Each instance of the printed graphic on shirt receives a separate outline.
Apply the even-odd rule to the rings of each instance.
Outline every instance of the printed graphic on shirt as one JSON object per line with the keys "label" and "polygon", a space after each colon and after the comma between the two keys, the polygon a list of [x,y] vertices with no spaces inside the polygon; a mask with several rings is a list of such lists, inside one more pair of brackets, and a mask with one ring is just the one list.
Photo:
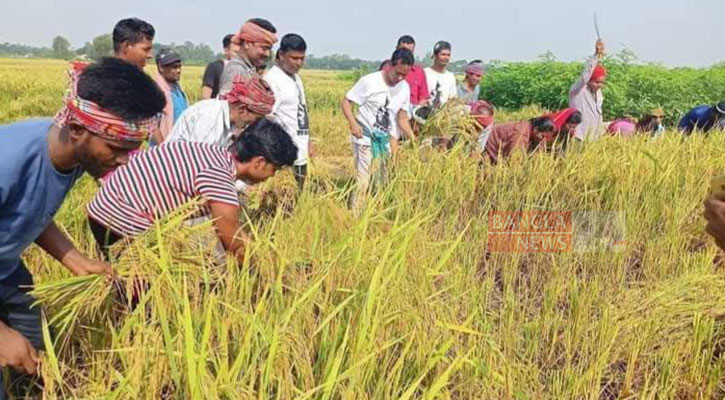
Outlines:
{"label": "printed graphic on shirt", "polygon": [[299,85],[297,85],[297,92],[299,101],[297,111],[298,130],[297,133],[298,136],[309,136],[309,119],[307,106],[305,102]]}
{"label": "printed graphic on shirt", "polygon": [[439,108],[441,104],[441,99],[442,93],[441,86],[440,82],[437,82],[435,88],[431,92],[429,97],[433,99],[432,104],[433,108]]}
{"label": "printed graphic on shirt", "polygon": [[386,96],[386,100],[384,105],[377,110],[375,124],[373,128],[374,130],[378,130],[386,133],[390,133],[391,124],[390,123],[390,117],[388,109],[390,101],[390,97]]}

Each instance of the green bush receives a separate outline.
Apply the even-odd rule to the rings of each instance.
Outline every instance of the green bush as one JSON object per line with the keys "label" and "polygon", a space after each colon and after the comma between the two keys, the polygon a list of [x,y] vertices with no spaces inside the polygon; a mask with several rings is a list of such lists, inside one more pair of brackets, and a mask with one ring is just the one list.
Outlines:
{"label": "green bush", "polygon": [[[653,108],[662,107],[666,113],[666,122],[671,125],[676,123],[681,116],[694,106],[702,104],[712,104],[725,99],[725,67],[720,65],[705,69],[689,68],[677,68],[671,69],[657,65],[634,65],[620,59],[608,58],[604,63],[609,72],[604,91],[604,107],[605,120],[624,115],[632,115],[638,117],[649,112]],[[549,60],[529,63],[518,62],[490,64],[487,74],[482,83],[482,97],[499,107],[514,109],[533,104],[552,110],[568,107],[568,94],[570,86],[577,80],[583,67],[583,63],[567,63]]]}

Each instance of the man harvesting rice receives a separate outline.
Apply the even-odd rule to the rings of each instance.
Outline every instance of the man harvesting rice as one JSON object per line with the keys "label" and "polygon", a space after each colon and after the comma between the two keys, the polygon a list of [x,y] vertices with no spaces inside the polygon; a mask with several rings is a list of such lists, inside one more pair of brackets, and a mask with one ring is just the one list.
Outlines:
{"label": "man harvesting rice", "polygon": [[723,101],[713,106],[707,105],[702,105],[694,108],[685,115],[679,123],[678,127],[681,132],[686,135],[690,135],[694,131],[699,130],[706,133],[713,129],[725,129],[725,101]]}
{"label": "man harvesting rice", "polygon": [[[259,77],[239,78],[233,84],[231,90],[219,99],[210,99],[197,102],[183,113],[166,142],[193,142],[210,144],[223,147],[229,147],[237,137],[250,125],[272,112],[275,97],[268,84]],[[243,192],[250,183],[238,180],[236,185],[239,192]]]}
{"label": "man harvesting rice", "polygon": [[636,128],[638,132],[646,133],[650,133],[653,138],[657,138],[662,136],[665,131],[665,127],[663,123],[663,120],[665,116],[664,110],[662,108],[658,108],[653,110],[648,114],[644,115],[639,121]]}
{"label": "man harvesting rice", "polygon": [[112,34],[113,48],[115,57],[123,60],[134,65],[143,70],[148,60],[152,57],[153,49],[153,42],[155,31],[152,25],[144,21],[137,18],[127,18],[119,21],[115,26]]}
{"label": "man harvesting rice", "polygon": [[[158,129],[159,115],[165,104],[164,96],[154,82],[136,66],[115,58],[107,58],[86,68],[84,64],[74,62],[71,72],[71,88],[65,98],[63,107],[54,120],[32,120],[0,126],[0,228],[0,304],[0,366],[12,368],[11,379],[22,387],[10,388],[17,396],[24,396],[29,379],[21,374],[36,374],[38,357],[36,349],[42,349],[41,318],[40,309],[31,307],[35,300],[28,293],[33,283],[32,276],[21,260],[21,253],[34,242],[76,275],[112,274],[109,264],[87,258],[77,250],[71,241],[53,222],[53,217],[78,178],[85,172],[96,178],[115,168],[128,162],[130,152],[140,147],[141,143]],[[0,384],[0,398],[4,398],[4,388]]]}
{"label": "man harvesting rice", "polygon": [[181,116],[175,125],[166,142],[174,142],[183,141],[205,143],[225,147],[231,145],[235,137],[248,126],[272,112],[275,97],[268,84],[258,77],[240,78],[232,85],[231,90],[219,99],[211,99],[199,101],[187,109]]}
{"label": "man harvesting rice", "polygon": [[498,124],[494,126],[486,143],[485,150],[492,164],[496,164],[500,157],[509,157],[514,150],[520,149],[528,152],[532,152],[545,149],[556,140],[556,132],[554,124],[549,117],[538,117],[529,121]]}
{"label": "man harvesting rice", "polygon": [[579,80],[571,87],[569,95],[570,96],[569,107],[578,110],[582,116],[582,120],[576,129],[575,136],[578,140],[595,140],[599,138],[604,130],[603,123],[602,109],[603,99],[602,88],[605,82],[607,71],[600,63],[604,56],[605,47],[603,40],[597,40],[595,48],[595,54],[586,64]]}
{"label": "man harvesting rice", "polygon": [[480,152],[484,152],[486,148],[486,144],[494,125],[494,107],[489,103],[483,100],[479,100],[471,104],[471,116],[473,116],[480,128],[479,136],[477,140]]}
{"label": "man harvesting rice", "polygon": [[224,67],[220,82],[220,88],[219,93],[222,95],[230,91],[233,83],[239,76],[244,77],[250,77],[258,75],[257,68],[263,68],[270,57],[272,47],[277,42],[276,29],[269,21],[259,18],[253,18],[244,23],[240,30],[232,39],[232,43],[238,46],[238,50],[232,54],[230,59]]}
{"label": "man harvesting rice", "polygon": [[[366,75],[359,80],[341,101],[341,109],[348,122],[351,136],[354,161],[356,170],[357,192],[353,196],[352,205],[356,206],[355,201],[359,199],[361,194],[368,190],[371,176],[371,168],[373,160],[379,158],[384,159],[390,152],[389,146],[391,130],[396,120],[403,129],[409,130],[407,111],[410,99],[409,88],[405,79],[414,63],[413,53],[406,49],[398,49],[392,54],[390,66],[383,68],[383,70]],[[357,115],[353,115],[353,103],[358,106]],[[406,133],[412,137],[411,132]]]}
{"label": "man harvesting rice", "polygon": [[310,154],[309,143],[309,118],[306,98],[303,83],[298,73],[304,64],[307,45],[303,38],[296,34],[287,34],[282,38],[275,65],[265,74],[264,79],[270,86],[274,94],[275,100],[271,115],[273,120],[279,123],[287,132],[295,143],[298,149],[298,154],[293,170],[295,178],[300,189],[303,188],[307,173],[307,166]]}
{"label": "man harvesting rice", "polygon": [[433,65],[425,69],[427,83],[430,93],[431,105],[435,108],[443,106],[449,99],[456,98],[458,94],[456,83],[456,79],[453,73],[447,70],[447,67],[450,62],[451,54],[451,44],[446,41],[438,41],[433,48]]}
{"label": "man harvesting rice", "polygon": [[165,216],[194,199],[201,198],[204,204],[197,211],[196,217],[212,217],[218,238],[225,250],[239,260],[243,260],[245,245],[244,239],[237,237],[237,232],[240,228],[239,217],[240,207],[234,180],[240,179],[253,184],[261,182],[273,176],[281,167],[293,165],[297,155],[297,148],[282,127],[271,121],[263,119],[252,125],[227,148],[196,142],[175,142],[165,143],[135,155],[127,164],[120,168],[106,181],[87,207],[90,228],[99,246],[108,254],[108,247],[120,240],[138,235],[152,227],[155,221]]}

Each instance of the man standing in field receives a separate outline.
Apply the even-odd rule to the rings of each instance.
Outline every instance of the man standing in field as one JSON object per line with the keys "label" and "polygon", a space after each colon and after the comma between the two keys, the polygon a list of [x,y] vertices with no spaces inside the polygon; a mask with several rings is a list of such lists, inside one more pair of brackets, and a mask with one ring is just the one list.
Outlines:
{"label": "man standing in field", "polygon": [[707,105],[703,105],[696,107],[687,113],[678,124],[678,128],[684,135],[689,135],[694,131],[699,130],[706,133],[713,129],[725,129],[725,100],[713,106]]}
{"label": "man standing in field", "polygon": [[[164,97],[153,80],[135,66],[114,58],[106,58],[88,67],[81,63],[74,63],[71,72],[71,88],[65,98],[63,107],[54,120],[38,119],[0,126],[0,237],[0,367],[12,369],[11,381],[18,385],[6,389],[19,396],[25,396],[30,375],[37,373],[38,349],[43,349],[40,309],[31,307],[36,300],[28,294],[33,283],[32,276],[21,259],[22,252],[34,242],[76,275],[113,274],[107,263],[89,259],[78,251],[70,240],[53,221],[53,217],[78,178],[85,172],[97,178],[128,161],[130,152],[139,148],[143,141],[158,128],[159,114],[165,103]],[[0,384],[0,398],[5,398],[5,388]]]}
{"label": "man standing in field", "polygon": [[[414,63],[413,53],[406,49],[398,49],[392,54],[390,66],[383,68],[383,70],[366,75],[359,80],[341,101],[341,109],[348,122],[350,131],[356,172],[357,190],[353,195],[351,204],[356,211],[359,205],[355,202],[369,189],[372,161],[377,158],[384,160],[390,151],[389,145],[391,130],[396,120],[402,128],[409,130],[407,111],[410,99],[409,89],[405,79]],[[358,106],[357,115],[353,114],[353,103]],[[412,135],[411,131],[405,134]]]}
{"label": "man standing in field", "polygon": [[287,133],[277,124],[264,118],[252,125],[227,148],[196,142],[181,142],[165,143],[137,154],[127,164],[120,168],[106,181],[87,207],[90,228],[97,242],[107,256],[109,246],[122,239],[137,236],[152,227],[155,221],[169,214],[199,196],[204,202],[195,216],[212,218],[219,239],[225,250],[242,262],[244,257],[245,239],[237,235],[240,228],[239,215],[240,207],[235,184],[237,178],[253,184],[269,179],[282,167],[292,165],[297,156],[297,149]]}
{"label": "man standing in field", "polygon": [[158,131],[156,136],[150,140],[152,145],[163,142],[171,132],[174,124],[179,117],[188,107],[188,102],[187,97],[179,83],[181,74],[182,66],[181,58],[179,54],[169,49],[161,49],[156,57],[156,63],[157,67],[156,82],[166,97],[166,106],[163,111],[160,129]]}
{"label": "man standing in field", "polygon": [[598,40],[596,43],[594,56],[587,63],[578,81],[571,87],[569,95],[569,107],[578,110],[582,115],[582,121],[576,129],[575,138],[581,141],[588,139],[595,140],[601,136],[604,130],[602,109],[603,99],[602,88],[604,85],[607,71],[600,63],[604,56],[605,47],[603,40]]}
{"label": "man standing in field", "polygon": [[232,53],[238,51],[238,47],[232,43],[233,34],[228,34],[223,38],[222,45],[223,43],[224,58],[215,61],[207,65],[204,72],[202,80],[202,88],[201,97],[203,100],[207,99],[216,98],[219,92],[220,82],[224,67],[231,57]]}
{"label": "man standing in field", "polygon": [[[410,104],[412,108],[428,104],[430,96],[424,69],[419,63],[415,62],[406,78],[410,91]],[[415,52],[416,44],[414,38],[409,35],[403,35],[398,40],[396,49],[406,49],[414,54]]]}
{"label": "man standing in field", "polygon": [[162,49],[156,56],[156,83],[159,87],[166,97],[166,107],[164,107],[164,114],[161,119],[161,126],[156,135],[149,141],[152,145],[163,142],[171,133],[174,123],[189,106],[189,102],[186,98],[186,94],[179,83],[181,76],[181,55],[170,49]]}
{"label": "man standing in field", "polygon": [[467,104],[471,104],[479,100],[480,94],[480,83],[484,74],[483,62],[480,60],[474,60],[467,65],[465,69],[465,77],[463,81],[459,83],[457,88],[458,98]]}
{"label": "man standing in field", "polygon": [[113,46],[115,57],[135,65],[143,70],[148,60],[152,57],[153,49],[153,42],[155,31],[152,25],[142,20],[135,18],[127,18],[119,21],[114,28],[112,34]]}
{"label": "man standing in field", "polygon": [[427,83],[430,93],[431,104],[433,108],[438,108],[443,106],[449,99],[456,98],[458,94],[455,75],[451,72],[447,70],[447,66],[450,62],[451,54],[451,44],[446,41],[438,41],[433,48],[433,66],[425,68],[425,72]]}
{"label": "man standing in field", "polygon": [[225,65],[220,81],[220,94],[225,94],[230,90],[233,83],[239,76],[248,78],[253,76],[258,75],[257,68],[263,68],[270,57],[272,46],[277,42],[276,29],[269,21],[259,18],[253,18],[244,23],[240,30],[232,39],[232,43],[239,46],[238,50],[231,55],[231,59]]}
{"label": "man standing in field", "polygon": [[282,38],[275,65],[265,74],[264,79],[273,91],[275,100],[271,115],[272,119],[281,125],[294,141],[298,149],[298,155],[293,168],[295,178],[300,189],[302,189],[307,175],[307,166],[309,158],[309,119],[306,98],[303,83],[298,73],[304,64],[307,46],[303,38],[296,34],[287,34]]}

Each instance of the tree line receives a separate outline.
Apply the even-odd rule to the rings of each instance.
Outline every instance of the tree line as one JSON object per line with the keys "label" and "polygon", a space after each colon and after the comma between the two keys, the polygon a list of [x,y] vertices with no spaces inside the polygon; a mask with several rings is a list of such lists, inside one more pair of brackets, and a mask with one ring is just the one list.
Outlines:
{"label": "tree line", "polygon": [[[79,47],[72,48],[70,41],[61,35],[54,37],[50,47],[38,47],[8,43],[0,43],[0,56],[11,57],[42,58],[52,58],[68,60],[78,58],[84,58],[95,60],[112,54],[112,38],[110,34],[104,34],[95,37],[90,41]],[[383,60],[365,60],[352,57],[346,54],[335,54],[318,57],[311,54],[306,58],[306,67],[311,69],[334,70],[353,70],[372,71],[378,69]],[[222,57],[222,53],[215,53],[210,46],[205,43],[196,44],[190,41],[186,41],[182,44],[168,44],[154,43],[155,52],[162,48],[170,48],[179,53],[186,64],[195,65],[203,65]],[[465,68],[466,60],[455,60],[448,68],[454,72],[459,73]],[[425,66],[429,66],[432,62],[430,53],[418,61]]]}

